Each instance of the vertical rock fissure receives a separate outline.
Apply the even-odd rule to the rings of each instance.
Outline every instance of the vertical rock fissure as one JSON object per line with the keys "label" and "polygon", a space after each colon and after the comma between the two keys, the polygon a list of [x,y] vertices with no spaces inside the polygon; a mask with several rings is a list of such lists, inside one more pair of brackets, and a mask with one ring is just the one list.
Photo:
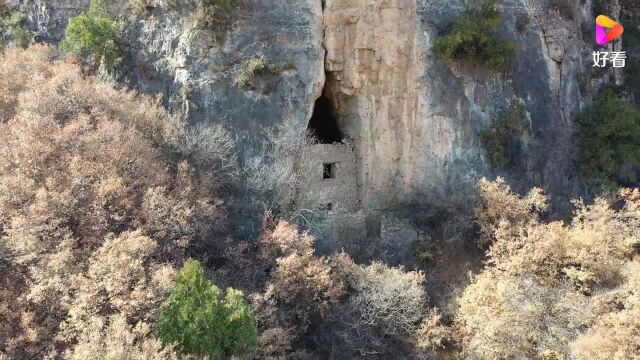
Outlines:
{"label": "vertical rock fissure", "polygon": [[308,124],[308,129],[316,138],[320,143],[327,144],[342,142],[344,135],[343,131],[339,125],[339,117],[336,110],[337,102],[332,93],[328,88],[330,85],[330,75],[327,67],[328,51],[326,45],[327,24],[326,22],[327,0],[321,0],[322,18],[322,32],[321,45],[324,51],[323,61],[322,63],[324,74],[321,93],[315,100],[311,118]]}

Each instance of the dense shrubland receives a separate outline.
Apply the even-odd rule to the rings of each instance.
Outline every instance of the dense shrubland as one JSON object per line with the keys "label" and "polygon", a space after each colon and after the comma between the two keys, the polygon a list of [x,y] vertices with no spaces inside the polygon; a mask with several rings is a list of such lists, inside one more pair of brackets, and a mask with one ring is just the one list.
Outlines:
{"label": "dense shrubland", "polygon": [[[397,352],[405,353],[413,347],[422,320],[441,325],[430,316],[425,288],[425,277],[422,272],[390,267],[382,263],[374,262],[368,265],[357,265],[346,253],[337,253],[323,258],[313,255],[314,238],[286,222],[266,219],[260,242],[259,257],[266,261],[265,267],[273,267],[265,291],[254,296],[254,308],[264,331],[260,340],[261,346],[269,349],[271,355],[304,358],[310,354],[298,350],[286,356],[287,352],[297,344],[314,349],[317,354],[324,358],[383,358]],[[286,340],[277,338],[278,343],[272,343],[274,333],[288,334]],[[431,339],[425,347],[431,349],[435,340]]]}
{"label": "dense shrubland", "polygon": [[534,190],[525,198],[512,193],[502,180],[495,182],[482,181],[479,186],[483,199],[483,212],[490,211],[490,216],[479,217],[478,222],[484,232],[491,236],[485,270],[471,278],[471,282],[457,301],[454,322],[457,329],[463,356],[469,358],[628,359],[640,357],[640,296],[640,237],[640,193],[636,190],[621,190],[616,196],[609,199],[600,198],[591,206],[578,201],[573,219],[569,223],[542,221],[539,215],[545,209],[546,199],[539,190]]}
{"label": "dense shrubland", "polygon": [[0,266],[3,272],[0,307],[0,352],[9,358],[28,359],[45,355],[55,358],[176,358],[187,355],[303,358],[319,354],[330,356],[338,351],[357,356],[379,356],[416,344],[416,332],[431,333],[420,324],[432,324],[424,286],[425,274],[375,262],[368,265],[356,265],[346,253],[318,257],[314,251],[314,237],[285,221],[266,217],[260,239],[254,244],[229,241],[222,255],[228,260],[222,267],[201,267],[191,260],[179,271],[189,253],[208,261],[214,238],[223,229],[226,210],[221,201],[231,178],[236,175],[229,137],[219,127],[187,129],[183,121],[160,108],[155,99],[115,89],[90,77],[83,77],[76,65],[59,60],[55,49],[36,45],[27,50],[11,47],[0,61]]}
{"label": "dense shrubland", "polygon": [[[289,163],[275,164],[251,164],[241,172],[237,167],[230,136],[219,127],[190,127],[161,108],[156,99],[116,89],[80,73],[79,67],[59,59],[59,54],[50,47],[34,46],[26,50],[11,47],[0,60],[0,328],[0,359],[54,358],[161,359],[238,357],[251,359],[434,358],[438,353],[473,359],[515,358],[522,359],[623,359],[640,357],[640,192],[626,189],[588,205],[576,200],[574,217],[566,222],[546,220],[548,199],[539,188],[523,196],[513,192],[503,180],[479,182],[476,214],[478,245],[487,251],[484,265],[453,293],[450,304],[435,309],[426,290],[428,271],[441,262],[430,262],[422,269],[391,266],[375,259],[357,264],[348,253],[317,254],[314,236],[292,220],[301,217],[289,208],[291,195],[285,181],[306,181]],[[253,189],[249,204],[266,213],[257,238],[238,242],[224,220],[231,211],[228,191],[240,172]],[[294,152],[308,140],[295,134],[272,147],[280,156]],[[629,124],[634,114],[624,109],[618,122]]]}
{"label": "dense shrubland", "polygon": [[8,281],[17,285],[3,292],[0,304],[3,328],[0,338],[0,349],[11,358],[34,358],[45,354],[85,359],[87,354],[102,354],[108,358],[119,358],[117,354],[161,354],[172,357],[169,347],[162,351],[159,344],[150,334],[160,307],[172,287],[175,272],[189,248],[205,242],[224,218],[224,210],[216,193],[220,182],[196,167],[187,160],[194,157],[183,122],[160,108],[155,100],[129,92],[115,90],[91,78],[83,78],[76,66],[57,61],[54,49],[37,45],[28,51],[9,49],[0,63],[0,217],[2,264],[9,272]]}

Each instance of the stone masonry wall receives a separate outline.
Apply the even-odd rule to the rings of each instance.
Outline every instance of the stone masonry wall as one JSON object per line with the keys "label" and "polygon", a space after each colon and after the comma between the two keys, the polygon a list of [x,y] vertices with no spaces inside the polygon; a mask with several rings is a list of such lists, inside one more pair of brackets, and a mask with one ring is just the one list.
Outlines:
{"label": "stone masonry wall", "polygon": [[[307,147],[301,158],[301,172],[305,180],[300,186],[298,203],[301,208],[315,208],[319,205],[321,207],[331,204],[332,211],[356,211],[359,205],[358,193],[356,182],[356,172],[357,166],[355,152],[350,144],[337,144],[316,144]],[[330,179],[323,179],[323,164],[333,164],[335,177]]]}

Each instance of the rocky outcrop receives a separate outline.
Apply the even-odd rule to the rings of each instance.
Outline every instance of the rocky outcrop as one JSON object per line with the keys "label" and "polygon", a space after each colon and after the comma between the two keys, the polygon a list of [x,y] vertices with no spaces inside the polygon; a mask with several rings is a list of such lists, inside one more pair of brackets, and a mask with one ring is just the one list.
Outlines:
{"label": "rocky outcrop", "polygon": [[[130,86],[145,92],[164,94],[167,106],[174,111],[182,111],[192,123],[221,123],[232,132],[240,146],[239,152],[247,159],[261,154],[262,144],[280,128],[305,128],[311,115],[313,103],[320,93],[323,81],[322,14],[321,3],[313,1],[287,2],[276,0],[252,1],[240,13],[240,17],[232,29],[216,44],[209,29],[199,29],[194,18],[195,9],[188,0],[174,9],[156,8],[131,21],[127,28],[127,37],[132,47],[125,79]],[[248,61],[259,59],[265,63],[264,68],[240,85],[236,80],[247,68]]]}
{"label": "rocky outcrop", "polygon": [[[581,73],[591,65],[580,35],[581,19],[590,15],[577,13],[573,19],[565,19],[554,8],[544,7],[539,2],[505,1],[502,8],[506,20],[500,35],[517,43],[519,54],[509,72],[502,74],[492,73],[479,66],[443,62],[432,50],[434,40],[450,22],[464,11],[463,1],[412,0],[366,1],[362,0],[327,0],[325,11],[325,46],[327,50],[328,91],[334,100],[345,131],[354,139],[359,157],[359,179],[361,198],[366,208],[385,210],[418,200],[434,203],[454,200],[458,195],[463,202],[478,175],[493,175],[478,138],[478,132],[488,126],[514,100],[524,104],[528,112],[531,137],[525,140],[526,149],[519,158],[521,183],[542,185],[555,194],[569,194],[573,189],[573,145],[571,139],[571,118],[584,104],[589,89],[580,89]],[[530,25],[522,32],[515,31],[516,19],[523,16],[531,19]]]}
{"label": "rocky outcrop", "polygon": [[[412,171],[407,171],[412,165],[427,166],[421,153],[435,151],[446,152],[452,142],[436,130],[429,139],[421,136],[426,134],[421,128],[427,121],[420,102],[424,95],[420,78],[424,71],[418,31],[417,5],[415,0],[399,0],[372,2],[361,0],[327,0],[325,6],[324,27],[325,31],[324,44],[327,51],[325,68],[328,73],[327,94],[334,100],[343,130],[355,143],[358,156],[358,174],[361,202],[367,209],[383,209],[397,203],[402,192],[409,188],[414,181]],[[418,137],[413,135],[423,133]]]}
{"label": "rocky outcrop", "polygon": [[[260,155],[260,143],[277,128],[292,127],[304,129],[311,114],[313,101],[319,96],[324,82],[322,36],[322,4],[318,1],[285,2],[277,0],[248,1],[231,30],[218,40],[212,30],[200,28],[195,18],[196,6],[192,0],[154,0],[134,13],[133,1],[110,3],[110,11],[122,24],[128,51],[124,61],[125,69],[118,74],[118,80],[130,87],[147,93],[164,95],[164,104],[172,111],[183,112],[192,123],[223,123],[244,146],[240,151],[248,157]],[[13,9],[26,12],[32,28],[42,41],[56,43],[62,39],[68,19],[88,9],[89,0],[29,0],[23,1],[11,0]],[[266,67],[240,87],[234,80],[246,69],[247,62],[253,59],[265,60]]]}
{"label": "rocky outcrop", "polygon": [[90,0],[55,0],[57,1],[43,0],[24,1],[18,0],[7,0],[8,6],[13,9],[25,13],[33,27],[37,30],[37,36],[36,40],[41,42],[56,43],[62,40],[69,18],[76,16],[89,7]]}
{"label": "rocky outcrop", "polygon": [[[529,128],[518,157],[519,168],[509,174],[516,186],[541,185],[556,196],[569,196],[575,188],[572,118],[584,106],[591,95],[591,79],[585,73],[591,66],[590,46],[583,39],[583,28],[590,25],[592,3],[560,5],[561,1],[507,0],[500,2],[505,21],[499,35],[516,43],[519,52],[509,71],[497,74],[477,65],[445,62],[433,52],[433,42],[465,10],[464,0],[271,0],[249,1],[231,30],[217,44],[207,30],[199,29],[193,17],[195,6],[190,0],[174,0],[175,6],[162,5],[167,1],[154,0],[144,12],[135,14],[122,5],[119,13],[130,49],[120,81],[143,92],[163,94],[167,108],[184,113],[192,123],[221,123],[235,135],[244,161],[260,157],[267,140],[282,129],[305,130],[316,98],[324,92],[333,102],[341,129],[353,142],[357,156],[356,172],[360,208],[372,212],[400,209],[414,202],[438,205],[465,200],[477,176],[499,174],[490,165],[478,138],[479,131],[488,127],[513,100],[526,106]],[[66,20],[86,8],[88,0],[23,1],[40,39],[54,42],[60,40]],[[262,61],[263,68],[246,74],[249,60]],[[524,29],[516,30],[516,21],[523,18],[531,20]]]}

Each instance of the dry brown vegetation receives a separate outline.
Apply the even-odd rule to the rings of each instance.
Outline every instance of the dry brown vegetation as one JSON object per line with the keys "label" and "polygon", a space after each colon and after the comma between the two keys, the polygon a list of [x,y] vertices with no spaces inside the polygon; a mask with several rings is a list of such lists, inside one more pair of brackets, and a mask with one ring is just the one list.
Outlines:
{"label": "dry brown vegetation", "polygon": [[[176,359],[185,357],[154,338],[158,315],[175,284],[176,268],[182,265],[188,253],[197,254],[222,232],[226,210],[220,199],[237,172],[230,138],[220,127],[186,128],[184,122],[163,110],[155,99],[112,88],[80,73],[77,66],[59,60],[54,48],[35,46],[27,50],[9,49],[0,61],[0,313],[0,359]],[[424,271],[390,266],[374,259],[358,265],[347,253],[317,254],[314,236],[292,222],[265,216],[257,241],[237,242],[229,235],[221,256],[204,256],[199,278],[211,277],[218,286],[242,289],[248,296],[259,330],[258,349],[247,357],[257,359],[431,358],[444,354],[469,359],[640,359],[640,191],[630,189],[588,205],[576,200],[574,217],[566,222],[544,220],[548,199],[538,188],[523,197],[513,192],[504,180],[479,181],[481,204],[475,214],[480,230],[477,241],[487,252],[484,265],[442,310],[430,307]],[[271,182],[260,176],[263,188],[280,183],[280,176],[296,178],[294,173],[284,172]],[[271,193],[254,204],[269,204],[279,197]],[[282,195],[289,189],[269,189]]]}
{"label": "dry brown vegetation", "polygon": [[[54,48],[36,46],[26,50],[9,49],[0,62],[0,240],[0,265],[3,271],[0,308],[0,354],[15,359],[47,358],[170,359],[179,357],[171,345],[163,346],[153,334],[161,307],[173,287],[176,270],[189,250],[203,245],[222,222],[226,211],[214,194],[221,192],[235,174],[231,140],[217,127],[186,129],[184,123],[159,107],[154,99],[115,89],[81,73],[76,65],[60,61]],[[286,221],[266,218],[258,244],[229,242],[224,250],[229,262],[218,269],[208,269],[218,283],[238,285],[252,295],[253,308],[260,326],[260,348],[252,355],[256,358],[307,358],[314,353],[331,357],[342,350],[353,356],[381,357],[395,346],[410,346],[427,310],[424,274],[375,262],[369,265],[356,265],[346,253],[317,257],[312,236]]]}
{"label": "dry brown vegetation", "polygon": [[224,214],[219,201],[211,195],[218,184],[190,165],[191,156],[183,123],[166,112],[153,99],[114,89],[91,78],[82,78],[76,66],[55,60],[55,49],[36,45],[27,51],[9,49],[0,63],[0,241],[3,274],[8,274],[2,288],[0,350],[12,359],[52,357],[87,358],[88,354],[102,358],[172,358],[170,348],[162,350],[156,340],[149,336],[158,309],[171,287],[175,266],[181,263],[188,245],[205,241],[213,225],[220,222]]}
{"label": "dry brown vegetation", "polygon": [[495,182],[482,181],[479,189],[493,221],[480,220],[485,234],[491,234],[494,239],[489,251],[486,269],[473,277],[471,282],[457,302],[455,322],[460,332],[462,350],[465,358],[628,359],[640,357],[640,236],[640,193],[636,190],[623,190],[612,200],[599,199],[589,206],[577,201],[575,215],[570,223],[556,222],[542,222],[535,214],[547,200],[538,190],[524,198],[514,195],[501,179]]}
{"label": "dry brown vegetation", "polygon": [[[286,221],[272,221],[266,220],[260,242],[260,257],[271,263],[273,268],[271,277],[264,292],[255,295],[254,306],[265,330],[261,337],[261,343],[273,353],[289,356],[285,350],[296,344],[314,347],[321,357],[334,358],[364,357],[371,358],[382,358],[402,348],[410,348],[421,321],[428,313],[424,273],[391,267],[379,262],[374,262],[369,265],[358,265],[344,252],[325,257],[314,256],[313,244],[316,239]],[[275,333],[286,334],[287,341],[274,337]],[[297,351],[294,358],[307,356]]]}

